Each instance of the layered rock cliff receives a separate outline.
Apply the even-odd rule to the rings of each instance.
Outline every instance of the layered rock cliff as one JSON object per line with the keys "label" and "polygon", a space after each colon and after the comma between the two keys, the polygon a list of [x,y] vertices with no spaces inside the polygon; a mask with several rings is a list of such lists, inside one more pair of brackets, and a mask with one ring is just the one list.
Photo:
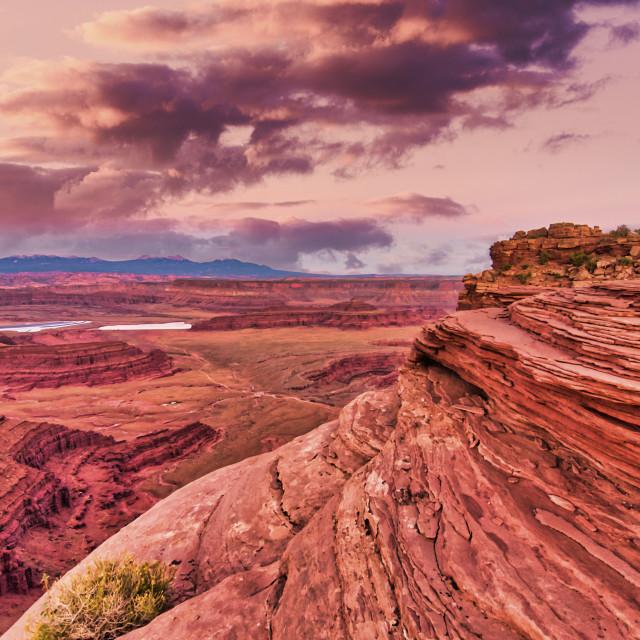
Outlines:
{"label": "layered rock cliff", "polygon": [[240,280],[200,280],[177,279],[170,288],[171,297],[176,304],[216,309],[228,308],[250,310],[283,305],[289,303],[300,304],[317,302],[343,302],[357,297],[379,308],[422,308],[454,310],[460,283],[458,277],[425,276],[421,277],[329,278],[310,278],[302,280],[290,278],[278,281]]}
{"label": "layered rock cliff", "polygon": [[463,277],[464,288],[460,293],[458,309],[470,309],[488,306],[506,306],[515,301],[550,288],[561,287],[579,288],[603,281],[640,279],[640,234],[624,226],[605,234],[597,227],[567,223],[555,223],[546,228],[516,232],[510,240],[495,242],[491,248],[492,268],[476,275],[468,274]]}
{"label": "layered rock cliff", "polygon": [[313,327],[317,326],[361,330],[377,327],[421,325],[425,321],[445,315],[446,311],[438,308],[424,309],[378,309],[374,306],[358,300],[352,300],[345,303],[339,303],[325,307],[294,308],[285,306],[235,315],[223,315],[214,317],[208,320],[193,323],[191,331],[226,331],[253,328],[279,328],[304,326]]}
{"label": "layered rock cliff", "polygon": [[13,420],[2,417],[0,421],[0,527],[0,630],[5,630],[17,616],[11,611],[23,612],[40,594],[40,580],[43,573],[54,575],[67,570],[97,545],[157,502],[157,498],[143,490],[143,482],[153,474],[204,449],[214,447],[223,438],[223,431],[198,422],[175,429],[165,429],[128,441],[114,442],[114,438],[90,431],[71,430],[61,425]]}
{"label": "layered rock cliff", "polygon": [[70,384],[109,384],[144,377],[155,377],[168,375],[172,372],[171,359],[162,351],[158,349],[146,353],[136,347],[123,342],[94,342],[56,345],[24,344],[14,345],[0,345],[0,386],[16,387],[26,389],[37,387],[52,388]]}
{"label": "layered rock cliff", "polygon": [[[113,555],[123,550],[178,565],[176,606],[142,629],[126,634],[128,640],[179,638],[351,638],[553,640],[640,639],[640,283],[615,282],[589,288],[549,291],[502,309],[466,310],[425,328],[398,380],[398,393],[388,389],[362,395],[345,408],[338,419],[273,451],[212,473],[174,493],[103,544],[93,555]],[[2,640],[24,638],[25,617]],[[72,571],[82,572],[91,556]]]}

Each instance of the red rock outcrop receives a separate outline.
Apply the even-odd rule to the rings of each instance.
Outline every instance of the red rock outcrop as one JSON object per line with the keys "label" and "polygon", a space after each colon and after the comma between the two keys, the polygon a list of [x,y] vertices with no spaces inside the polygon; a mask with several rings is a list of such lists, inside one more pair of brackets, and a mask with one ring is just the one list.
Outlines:
{"label": "red rock outcrop", "polygon": [[[640,639],[640,393],[640,284],[619,282],[578,290],[557,290],[518,302],[507,309],[466,310],[425,328],[398,380],[400,408],[393,390],[369,392],[345,407],[338,421],[323,426],[275,450],[215,472],[179,490],[104,543],[94,555],[113,555],[123,550],[178,565],[176,606],[142,629],[126,634],[126,640],[158,640],[168,638],[347,638],[553,640]],[[2,640],[25,639],[25,617]],[[91,556],[71,572],[82,572]],[[43,603],[42,599],[28,615],[35,615]]]}
{"label": "red rock outcrop", "polygon": [[446,315],[443,309],[378,309],[374,306],[360,301],[352,300],[322,308],[314,307],[301,308],[283,307],[271,308],[261,311],[248,312],[240,315],[226,315],[214,317],[208,320],[193,323],[191,331],[224,331],[254,328],[276,328],[306,326],[313,327],[319,326],[346,329],[366,329],[376,327],[420,325],[427,320]]}
{"label": "red rock outcrop", "polygon": [[136,347],[123,342],[95,342],[85,343],[50,345],[31,344],[9,345],[0,345],[0,385],[27,389],[36,387],[51,388],[72,384],[109,384],[137,378],[165,376],[172,373],[171,360],[163,351],[158,349],[145,353]]}
{"label": "red rock outcrop", "polygon": [[510,240],[495,242],[491,248],[492,268],[476,275],[468,274],[463,277],[464,288],[460,293],[458,309],[469,309],[494,306],[506,306],[515,301],[553,287],[568,287],[579,288],[603,281],[636,279],[640,278],[640,234],[623,227],[606,234],[597,227],[567,223],[556,223],[547,228],[516,232]]}
{"label": "red rock outcrop", "polygon": [[125,480],[134,474],[165,463],[171,461],[182,459],[199,450],[204,445],[213,446],[223,438],[223,431],[214,429],[202,422],[196,422],[179,429],[165,429],[137,437],[135,440],[116,443],[99,453],[95,459],[107,465],[117,474],[123,474]]}

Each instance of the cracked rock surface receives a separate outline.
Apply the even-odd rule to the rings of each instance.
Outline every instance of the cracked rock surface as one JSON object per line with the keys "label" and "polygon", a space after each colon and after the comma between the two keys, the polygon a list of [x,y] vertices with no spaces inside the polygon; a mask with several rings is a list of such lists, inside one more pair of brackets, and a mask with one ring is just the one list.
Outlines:
{"label": "cracked rock surface", "polygon": [[[340,418],[272,452],[215,472],[172,494],[93,552],[104,556],[128,549],[140,557],[179,563],[177,605],[144,628],[125,635],[126,640],[197,639],[439,639],[624,640],[640,636],[640,286],[618,282],[575,290],[558,290],[522,300],[507,309],[481,309],[458,313],[424,329],[399,377],[398,389],[364,393],[344,409]],[[24,617],[2,640],[24,638]]]}

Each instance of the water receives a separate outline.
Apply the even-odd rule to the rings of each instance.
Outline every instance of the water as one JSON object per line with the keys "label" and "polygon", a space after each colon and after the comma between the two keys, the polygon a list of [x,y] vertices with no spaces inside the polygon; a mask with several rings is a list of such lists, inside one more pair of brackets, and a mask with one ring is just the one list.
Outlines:
{"label": "water", "polygon": [[143,324],[121,325],[100,326],[97,330],[177,330],[183,330],[190,329],[192,325],[184,322],[171,322],[167,323]]}
{"label": "water", "polygon": [[0,326],[0,332],[7,331],[11,331],[25,333],[38,332],[45,329],[54,329],[86,324],[91,324],[91,321],[56,321],[54,322],[49,322],[32,324],[18,325]]}

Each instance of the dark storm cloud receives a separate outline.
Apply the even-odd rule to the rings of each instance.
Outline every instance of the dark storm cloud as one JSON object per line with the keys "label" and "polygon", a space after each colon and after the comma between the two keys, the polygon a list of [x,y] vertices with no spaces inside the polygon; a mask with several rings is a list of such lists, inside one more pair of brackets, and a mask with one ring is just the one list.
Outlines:
{"label": "dark storm cloud", "polygon": [[349,270],[356,270],[365,267],[365,263],[360,260],[357,256],[352,253],[348,253],[344,263],[345,268]]}
{"label": "dark storm cloud", "polygon": [[449,100],[454,93],[467,91],[498,82],[503,74],[499,58],[490,53],[472,51],[467,46],[457,45],[442,49],[429,44],[410,42],[381,48],[374,48],[365,55],[360,51],[337,55],[331,55],[316,64],[304,65],[300,72],[300,84],[307,84],[315,93],[334,95],[351,100],[364,111],[372,111],[382,114],[406,114],[439,113],[447,111]]}
{"label": "dark storm cloud", "polygon": [[5,228],[10,231],[28,228],[35,225],[45,229],[50,227],[67,226],[74,223],[69,217],[68,212],[56,210],[54,202],[56,193],[63,192],[79,182],[89,173],[89,169],[61,169],[57,170],[14,164],[0,163],[0,220]]}
{"label": "dark storm cloud", "polygon": [[351,253],[376,248],[387,248],[393,244],[393,236],[375,220],[367,218],[314,221],[295,219],[282,222],[252,218],[246,218],[226,223],[232,227],[228,232],[210,238],[209,242],[212,248],[246,260],[267,262],[271,265],[292,267],[298,265],[303,255],[321,254],[332,256],[336,253]]}

